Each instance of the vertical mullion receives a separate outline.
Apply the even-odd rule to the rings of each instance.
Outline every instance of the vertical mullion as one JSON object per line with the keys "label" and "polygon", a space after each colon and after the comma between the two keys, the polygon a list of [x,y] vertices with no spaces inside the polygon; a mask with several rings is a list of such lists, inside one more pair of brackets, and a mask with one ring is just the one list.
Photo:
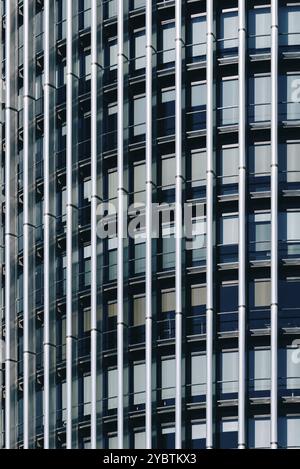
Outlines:
{"label": "vertical mullion", "polygon": [[54,370],[55,366],[56,338],[56,310],[55,306],[56,300],[55,277],[56,273],[55,256],[56,219],[55,214],[55,160],[54,155],[55,147],[54,143],[55,127],[55,58],[54,53],[55,47],[55,4],[50,0],[45,0],[44,5],[44,146],[43,150],[44,166],[44,449],[55,448],[56,404],[56,383]]}
{"label": "vertical mullion", "polygon": [[98,0],[92,0],[91,9],[91,183],[92,187],[91,200],[91,445],[92,449],[96,449],[98,444],[97,421],[98,410],[99,406],[97,402],[100,398],[100,394],[101,390],[99,385],[97,359],[97,351],[99,348],[99,335],[97,315],[98,297],[97,278],[98,280],[98,249],[97,226],[97,208],[101,200],[99,196],[98,183],[98,156],[99,142],[98,135],[99,131],[98,126],[98,106],[99,78],[99,72],[100,66],[98,58],[98,38],[99,8]]}
{"label": "vertical mullion", "polygon": [[246,38],[245,0],[239,0],[239,249],[238,253],[239,259],[239,270],[238,274],[239,280],[238,294],[239,330],[239,393],[238,416],[238,445],[242,450],[246,445],[246,426],[245,422],[246,414],[245,398],[246,394],[246,301],[246,206],[246,100]]}
{"label": "vertical mullion", "polygon": [[271,448],[276,449],[278,445],[278,355],[278,260],[278,0],[271,1],[271,35],[272,39],[271,48],[271,142]]}
{"label": "vertical mullion", "polygon": [[153,187],[152,172],[152,141],[153,137],[152,132],[152,64],[153,49],[152,42],[152,14],[153,2],[150,0],[146,2],[146,273],[146,313],[145,317],[146,345],[145,355],[146,359],[145,363],[146,369],[146,427],[146,449],[152,449],[152,191]]}
{"label": "vertical mullion", "polygon": [[23,360],[24,370],[23,386],[24,412],[24,448],[27,449],[35,444],[35,350],[34,342],[35,334],[35,296],[34,292],[35,278],[35,223],[34,216],[35,194],[35,151],[34,147],[35,129],[35,99],[33,89],[35,78],[34,33],[35,2],[31,0],[24,0],[23,5],[24,37],[23,43],[24,57],[24,83],[23,110],[24,114],[23,131],[23,208],[24,212],[23,223],[23,276],[24,310],[23,316],[24,338]]}
{"label": "vertical mullion", "polygon": [[208,449],[213,448],[214,437],[213,422],[213,394],[214,378],[213,367],[214,317],[214,241],[214,188],[215,176],[214,153],[214,109],[213,88],[214,50],[214,27],[213,0],[207,0],[207,127],[206,134],[207,156],[207,177],[206,200],[206,231],[207,235],[206,276],[207,291],[206,308],[206,343],[207,379],[206,402],[206,445]]}
{"label": "vertical mullion", "polygon": [[118,135],[117,139],[118,145],[118,156],[117,160],[118,170],[118,237],[117,260],[118,271],[117,276],[117,304],[118,308],[117,317],[117,356],[118,390],[117,409],[118,421],[117,425],[118,429],[118,445],[119,449],[123,449],[124,445],[124,242],[123,238],[124,226],[124,200],[125,196],[124,183],[124,6],[123,1],[118,0],[118,48],[117,71],[117,83],[118,120],[117,127]]}
{"label": "vertical mullion", "polygon": [[181,0],[176,0],[175,13],[175,23],[176,33],[175,42],[175,52],[176,56],[175,63],[175,86],[176,92],[175,129],[175,156],[176,160],[175,203],[175,255],[176,259],[175,266],[175,279],[176,301],[175,321],[176,325],[175,351],[176,371],[175,375],[176,383],[175,427],[175,445],[176,449],[180,449],[182,445],[182,231],[182,157],[182,4]]}
{"label": "vertical mullion", "polygon": [[78,80],[77,67],[77,54],[75,48],[77,48],[78,24],[78,12],[77,3],[71,0],[67,0],[67,69],[66,73],[67,87],[67,110],[66,114],[67,122],[67,142],[66,146],[67,162],[66,173],[67,171],[67,201],[66,205],[67,217],[67,248],[66,297],[66,374],[67,400],[67,449],[76,448],[78,444],[77,431],[77,420],[76,416],[78,412],[76,372],[77,368],[76,363],[77,341],[77,319],[78,269],[78,201],[77,197],[78,189],[77,135],[76,125],[78,124],[77,107],[78,106],[77,99]]}
{"label": "vertical mullion", "polygon": [[[0,213],[1,218],[0,237],[0,263],[2,266],[0,273],[1,277],[1,282],[3,282],[4,251],[5,247],[2,242],[3,238],[3,231],[4,227],[2,222],[4,197],[2,196],[3,192],[3,184],[4,182],[2,172],[2,166],[1,171],[0,188],[1,186],[0,204],[1,208]],[[4,353],[4,349],[3,345],[4,341],[3,332],[4,330],[2,325],[2,329],[0,335],[0,352],[1,356],[0,373],[0,388],[4,390],[5,380],[4,371],[3,367]],[[4,118],[2,109],[3,101],[3,77],[1,80],[0,103],[1,108],[0,113],[0,139],[1,157],[3,150],[3,124]],[[0,446],[1,450],[4,447],[3,442],[3,438],[5,434],[4,429],[4,420],[2,412],[4,399],[3,398],[3,391],[0,394],[0,410],[1,414],[0,423]],[[0,58],[0,63],[3,64],[3,42],[2,38],[3,30],[3,20],[0,23],[0,39],[1,43]],[[3,292],[3,288],[1,288],[0,299],[0,306],[1,316],[3,319],[3,311],[4,303]],[[4,14],[3,10],[5,4],[1,1],[0,10],[0,14],[2,18]]]}
{"label": "vertical mullion", "polygon": [[6,326],[5,349],[5,387],[6,391],[5,406],[5,449],[15,448],[17,440],[16,434],[17,424],[16,412],[17,402],[17,316],[16,303],[17,293],[16,289],[17,277],[17,225],[16,221],[17,211],[17,143],[16,139],[17,131],[17,109],[16,105],[17,89],[16,83],[17,71],[16,61],[17,41],[17,29],[18,1],[6,0],[5,63],[6,94],[5,103],[5,138],[6,142],[5,157],[5,278],[5,322]]}

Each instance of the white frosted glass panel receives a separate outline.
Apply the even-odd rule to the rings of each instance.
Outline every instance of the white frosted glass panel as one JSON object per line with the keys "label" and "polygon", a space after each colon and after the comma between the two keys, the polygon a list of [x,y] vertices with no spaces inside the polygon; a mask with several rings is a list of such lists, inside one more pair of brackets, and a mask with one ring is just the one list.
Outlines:
{"label": "white frosted glass panel", "polygon": [[111,369],[109,370],[108,371],[108,409],[115,409],[117,406],[117,391],[118,387],[117,378],[117,369]]}
{"label": "white frosted glass panel", "polygon": [[172,157],[170,158],[166,158],[162,159],[162,176],[161,174],[162,180],[162,187],[167,187],[176,185],[175,184],[175,180],[176,172],[175,159],[176,158]]}
{"label": "white frosted glass panel", "polygon": [[171,291],[169,292],[163,292],[162,295],[161,304],[161,309],[163,313],[166,312],[175,311],[175,291]]}
{"label": "white frosted glass panel", "polygon": [[263,349],[261,350],[257,350],[251,351],[251,354],[254,354],[254,390],[257,391],[270,390],[271,364],[271,355],[269,349]]}
{"label": "white frosted glass panel", "polygon": [[280,44],[283,45],[295,46],[300,44],[300,6],[298,5],[293,6],[292,4],[288,6],[284,6],[284,8],[281,8],[279,12],[279,24],[280,40]]}
{"label": "white frosted glass panel", "polygon": [[200,395],[204,395],[206,391],[206,355],[193,355],[191,358],[191,395],[194,396]]}
{"label": "white frosted glass panel", "polygon": [[146,44],[145,33],[146,32],[142,31],[138,33],[137,33],[134,40],[135,40],[135,68],[136,70],[140,69],[145,68],[145,46]]}
{"label": "white frosted glass panel", "polygon": [[139,326],[145,324],[145,297],[137,297],[139,298],[134,298],[134,303],[133,307],[134,311],[134,326]]}
{"label": "white frosted glass panel", "polygon": [[223,217],[221,221],[222,224],[221,229],[221,244],[223,245],[227,245],[238,244],[238,218],[235,214],[234,216],[231,216]]}
{"label": "white frosted glass panel", "polygon": [[287,385],[287,389],[299,389],[300,387],[300,371],[299,354],[299,350],[296,346],[295,348],[287,348],[286,353],[286,369]]}
{"label": "white frosted glass panel", "polygon": [[200,17],[195,17],[191,18],[192,38],[192,56],[195,57],[201,56],[206,54],[206,17],[204,16],[198,16]]}
{"label": "white frosted glass panel", "polygon": [[221,431],[224,432],[237,432],[238,430],[238,421],[236,420],[223,420],[221,424]]}
{"label": "white frosted glass panel", "polygon": [[270,306],[270,302],[271,298],[270,296],[271,292],[271,286],[270,281],[266,280],[268,281],[255,281],[254,284],[254,305],[256,308]]}
{"label": "white frosted glass panel", "polygon": [[233,393],[237,392],[238,388],[238,351],[223,351],[221,356],[222,364],[221,369],[222,367],[222,393]]}
{"label": "white frosted glass panel", "polygon": [[238,11],[229,11],[227,12],[222,12],[220,20],[220,39],[221,37],[220,46],[221,49],[225,49],[234,48],[238,46]]}
{"label": "white frosted glass panel", "polygon": [[116,436],[112,436],[108,438],[108,445],[109,449],[118,449],[118,437]]}
{"label": "white frosted glass panel", "polygon": [[249,448],[270,448],[270,418],[255,418],[250,420],[249,427]]}
{"label": "white frosted glass panel", "polygon": [[250,151],[251,159],[250,164],[251,172],[257,175],[262,175],[270,173],[271,155],[271,146],[268,144],[264,145],[258,145],[251,147]]}
{"label": "white frosted glass panel", "polygon": [[254,119],[256,122],[270,120],[270,113],[271,91],[271,81],[270,76],[258,76],[254,78],[253,87],[254,87],[253,92],[254,115]]}
{"label": "white frosted glass panel", "polygon": [[194,307],[202,305],[200,306],[202,306],[206,304],[206,286],[198,286],[200,287],[195,287],[191,289],[191,306]]}
{"label": "white frosted glass panel", "polygon": [[196,84],[192,84],[191,87],[191,106],[194,107],[201,106],[205,106],[206,104],[206,84],[204,83],[200,83]]}
{"label": "white frosted glass panel", "polygon": [[175,62],[175,24],[173,23],[169,23],[164,25],[163,26],[163,52],[162,59],[163,63]]}
{"label": "white frosted glass panel", "polygon": [[287,182],[299,182],[300,180],[300,145],[299,141],[294,143],[287,143],[286,146],[286,158]]}
{"label": "white frosted glass panel", "polygon": [[141,96],[143,97],[135,98],[134,101],[134,135],[137,136],[145,133],[145,108],[146,100],[145,96]]}
{"label": "white frosted glass panel", "polygon": [[146,445],[145,432],[141,431],[142,432],[135,432],[134,437],[134,448],[137,449],[145,449],[146,447]]}
{"label": "white frosted glass panel", "polygon": [[287,447],[300,447],[300,417],[287,417]]}
{"label": "white frosted glass panel", "polygon": [[141,404],[145,402],[145,378],[146,380],[145,371],[145,363],[142,363],[138,364],[134,364],[134,404],[136,405]]}
{"label": "white frosted glass panel", "polygon": [[238,174],[239,154],[239,150],[237,146],[233,148],[223,148],[221,152],[221,166],[222,184],[232,184],[237,182],[237,178],[231,176],[235,176]]}
{"label": "white frosted glass panel", "polygon": [[174,358],[170,359],[162,360],[161,365],[161,380],[162,386],[161,395],[162,399],[170,399],[175,398],[175,359]]}
{"label": "white frosted glass panel", "polygon": [[63,382],[62,385],[62,421],[65,421],[67,416],[67,386],[66,382]]}
{"label": "white frosted glass panel", "polygon": [[229,80],[223,80],[221,83],[221,110],[222,108],[221,123],[223,125],[227,125],[234,124],[238,122],[238,79],[231,79]]}
{"label": "white frosted glass panel", "polygon": [[146,165],[144,164],[141,164],[134,166],[134,203],[145,203],[145,196],[146,174]]}
{"label": "white frosted glass panel", "polygon": [[191,154],[191,174],[192,186],[195,187],[206,184],[206,152],[196,152]]}
{"label": "white frosted glass panel", "polygon": [[84,397],[84,415],[90,415],[91,411],[91,376],[89,375],[85,375],[84,378],[84,387],[83,391]]}
{"label": "white frosted glass panel", "polygon": [[206,439],[206,424],[204,423],[192,423],[192,440]]}
{"label": "white frosted glass panel", "polygon": [[257,49],[270,48],[271,43],[270,36],[271,21],[270,8],[257,8],[249,11],[248,23],[249,35],[249,45],[250,49]]}
{"label": "white frosted glass panel", "polygon": [[287,218],[287,240],[292,241],[294,241],[299,240],[300,236],[300,211],[296,211],[298,212],[287,212],[286,216]]}

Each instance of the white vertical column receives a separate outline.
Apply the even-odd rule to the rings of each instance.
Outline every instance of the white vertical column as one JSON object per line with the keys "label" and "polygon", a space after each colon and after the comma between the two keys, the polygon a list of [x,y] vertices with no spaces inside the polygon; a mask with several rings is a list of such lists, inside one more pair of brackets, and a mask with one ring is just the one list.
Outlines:
{"label": "white vertical column", "polygon": [[175,88],[176,92],[175,115],[175,154],[176,162],[175,201],[175,288],[176,294],[175,317],[176,330],[175,345],[175,352],[176,370],[175,379],[176,383],[175,426],[175,445],[176,449],[180,449],[182,445],[182,237],[183,233],[182,222],[182,147],[182,4],[181,0],[176,0],[175,13],[175,27],[176,31],[175,36]]}
{"label": "white vertical column", "polygon": [[272,40],[271,45],[271,448],[276,449],[278,445],[278,0],[271,1],[271,36]]}
{"label": "white vertical column", "polygon": [[214,53],[214,25],[213,0],[207,0],[207,109],[206,113],[207,125],[206,134],[207,156],[207,174],[206,197],[206,238],[207,242],[206,269],[207,298],[206,301],[206,344],[207,378],[206,401],[206,445],[208,449],[212,449],[214,440],[213,417],[213,397],[214,375],[213,349],[214,327],[214,261],[214,213],[213,209],[214,205],[214,182],[215,178],[214,155],[214,97],[213,93],[214,81],[213,71]]}
{"label": "white vertical column", "polygon": [[123,449],[124,445],[124,242],[123,238],[124,226],[124,201],[125,197],[124,182],[124,5],[123,0],[118,0],[118,41],[117,78],[118,82],[117,86],[118,118],[117,128],[118,158],[118,229],[117,268],[118,266],[117,281],[117,305],[118,309],[117,316],[117,358],[118,388],[117,409],[118,421],[117,425],[118,435],[118,445],[119,449]]}
{"label": "white vertical column", "polygon": [[44,3],[44,146],[43,150],[44,160],[44,344],[43,348],[44,352],[44,449],[55,448],[56,404],[56,390],[55,375],[54,371],[55,365],[56,340],[55,336],[56,326],[56,313],[55,302],[56,298],[55,279],[56,268],[55,261],[55,240],[56,234],[55,227],[56,223],[55,210],[55,147],[54,143],[55,125],[55,27],[54,4],[52,0],[45,0]]}
{"label": "white vertical column", "polygon": [[67,146],[66,150],[67,156],[67,208],[66,206],[67,214],[67,268],[66,297],[67,307],[66,330],[66,383],[67,393],[66,430],[67,448],[72,449],[72,360],[73,356],[72,351],[72,344],[73,340],[72,335],[72,273],[73,268],[72,257],[72,242],[73,232],[72,228],[73,222],[73,209],[72,205],[73,201],[72,192],[72,167],[73,161],[72,157],[73,141],[73,128],[72,124],[73,114],[72,110],[73,92],[73,46],[72,48],[73,37],[72,18],[73,20],[72,0],[67,0],[67,65],[66,74],[67,100],[66,104],[67,108]]}
{"label": "white vertical column", "polygon": [[243,449],[246,445],[246,405],[245,401],[246,393],[246,257],[247,253],[246,238],[246,135],[246,38],[245,0],[239,0],[239,255],[239,271],[238,275],[239,279],[238,302],[239,320],[238,319],[239,329],[239,388],[238,411],[238,448]]}
{"label": "white vertical column", "polygon": [[78,278],[78,252],[77,233],[78,225],[77,221],[78,215],[78,206],[77,193],[78,189],[77,172],[77,165],[76,136],[75,125],[78,121],[75,109],[77,100],[76,91],[78,87],[78,78],[76,65],[75,36],[77,32],[78,23],[77,18],[78,11],[76,7],[76,3],[71,0],[67,0],[67,68],[66,75],[67,85],[66,111],[67,127],[66,160],[67,201],[66,205],[67,219],[66,250],[67,263],[66,284],[66,377],[67,399],[66,425],[67,429],[67,450],[78,446],[76,417],[78,410],[76,376],[76,367],[72,364],[76,363],[77,337],[77,306]]}
{"label": "white vertical column", "polygon": [[35,152],[34,145],[35,125],[34,106],[35,100],[33,88],[35,78],[34,36],[34,27],[33,20],[35,13],[35,2],[31,0],[23,0],[23,22],[24,37],[23,44],[24,58],[23,65],[24,69],[23,124],[23,293],[24,301],[23,324],[24,335],[23,358],[24,373],[23,380],[24,449],[35,446],[35,346],[35,316],[34,312],[35,306],[35,297],[34,293],[35,283],[35,234],[34,215],[35,193]]}
{"label": "white vertical column", "polygon": [[146,346],[145,356],[146,376],[146,413],[145,411],[146,449],[152,449],[152,324],[153,320],[152,315],[152,192],[153,188],[152,171],[152,141],[153,137],[152,130],[152,60],[153,53],[152,38],[152,12],[153,4],[152,0],[146,1],[146,273],[146,312],[145,316]]}
{"label": "white vertical column", "polygon": [[98,13],[99,9],[98,0],[92,0],[91,7],[91,187],[92,185],[91,194],[91,445],[92,449],[96,449],[98,440],[97,429],[97,411],[98,407],[97,402],[100,398],[97,375],[98,371],[97,362],[98,338],[99,334],[97,316],[98,297],[97,290],[98,253],[97,244],[97,207],[100,202],[98,186],[98,135],[99,131],[98,124],[98,94],[99,88],[98,81],[99,77],[98,44],[98,28],[99,20]]}
{"label": "white vertical column", "polygon": [[13,449],[16,445],[16,435],[17,421],[16,417],[17,395],[16,383],[17,379],[17,319],[16,302],[17,294],[16,290],[17,274],[17,235],[16,226],[17,204],[17,183],[16,179],[17,167],[17,144],[16,140],[17,130],[17,112],[16,103],[17,89],[16,84],[17,70],[16,61],[17,39],[16,31],[18,10],[18,1],[6,0],[5,6],[6,16],[5,45],[5,77],[6,81],[5,112],[5,208],[5,320],[6,327],[5,346],[5,387],[6,391],[5,402],[5,449]]}

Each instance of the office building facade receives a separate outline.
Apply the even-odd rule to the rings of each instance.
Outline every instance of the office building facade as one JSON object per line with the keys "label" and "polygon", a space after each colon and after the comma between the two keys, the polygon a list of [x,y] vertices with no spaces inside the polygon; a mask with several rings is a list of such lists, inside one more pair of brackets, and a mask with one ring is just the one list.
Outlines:
{"label": "office building facade", "polygon": [[[300,448],[300,131],[300,2],[288,0],[1,0],[0,49],[2,69],[1,124],[1,222],[0,235],[1,283],[0,445],[4,448]],[[139,204],[144,236],[128,236],[127,229],[137,214],[131,204]],[[162,220],[154,237],[153,207],[159,203]],[[105,216],[110,236],[100,236],[104,212]],[[185,227],[188,222],[192,227],[192,244]],[[171,204],[170,218],[162,217]]]}

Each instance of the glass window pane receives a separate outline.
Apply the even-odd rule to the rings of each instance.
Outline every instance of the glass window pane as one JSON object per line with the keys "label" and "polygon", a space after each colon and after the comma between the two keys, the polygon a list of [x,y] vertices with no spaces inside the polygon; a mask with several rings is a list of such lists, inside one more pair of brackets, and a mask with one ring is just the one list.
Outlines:
{"label": "glass window pane", "polygon": [[194,307],[206,305],[206,287],[204,284],[203,286],[195,287],[194,286],[191,290],[191,306]]}
{"label": "glass window pane", "polygon": [[192,83],[191,86],[191,106],[192,108],[197,107],[205,107],[206,105],[206,83],[195,83],[197,84]]}
{"label": "glass window pane", "polygon": [[286,150],[286,164],[287,178],[287,182],[299,182],[300,180],[300,142],[287,142],[285,146]]}
{"label": "glass window pane", "polygon": [[287,389],[300,389],[300,369],[299,356],[298,358],[299,353],[299,349],[296,345],[295,347],[291,347],[286,349],[286,370],[287,384],[286,382]]}
{"label": "glass window pane", "polygon": [[230,215],[226,216],[223,216],[221,220],[221,239],[220,241],[222,245],[227,245],[238,244],[238,217],[235,215]]}
{"label": "glass window pane", "polygon": [[284,5],[284,7],[280,8],[279,17],[280,44],[283,45],[295,46],[300,44],[300,5]]}
{"label": "glass window pane", "polygon": [[270,417],[255,417],[249,421],[249,448],[269,448],[271,439],[270,432]]}
{"label": "glass window pane", "polygon": [[161,396],[162,400],[175,398],[175,358],[170,358],[172,359],[163,359],[161,363]]}
{"label": "glass window pane", "polygon": [[222,385],[222,393],[236,393],[238,390],[238,351],[228,351],[224,350],[226,351],[222,351],[221,358],[221,369],[222,373],[221,377]]}
{"label": "glass window pane", "polygon": [[192,48],[191,53],[192,57],[200,57],[206,54],[206,16],[196,16],[191,18],[191,22],[190,25],[192,33],[191,34],[191,40]]}
{"label": "glass window pane", "polygon": [[134,117],[134,135],[137,136],[145,133],[145,108],[146,100],[145,96],[142,96],[138,98],[134,98],[134,111],[133,109]]}
{"label": "glass window pane", "polygon": [[196,152],[192,153],[191,158],[191,175],[192,187],[195,187],[206,184],[206,152],[204,151],[198,151],[200,152]]}
{"label": "glass window pane", "polygon": [[269,280],[265,280],[261,281],[256,280],[254,283],[254,307],[263,307],[270,306],[271,296],[271,285]]}
{"label": "glass window pane", "polygon": [[144,203],[145,201],[145,196],[146,174],[146,167],[145,163],[141,163],[143,164],[138,164],[134,166],[134,188],[133,186],[134,194],[134,203]]}
{"label": "glass window pane", "polygon": [[108,372],[108,408],[109,410],[117,408],[117,397],[118,391],[117,393],[118,385],[118,375],[116,367],[115,369],[109,369]]}
{"label": "glass window pane", "polygon": [[84,378],[84,388],[83,392],[84,398],[84,406],[83,411],[84,415],[90,415],[91,411],[91,375],[85,375]]}
{"label": "glass window pane", "polygon": [[146,448],[146,444],[145,433],[144,431],[138,431],[134,433],[134,449],[144,449]]}
{"label": "glass window pane", "polygon": [[161,301],[162,305],[161,306],[162,313],[171,312],[175,311],[175,291],[171,291],[167,292],[163,292],[162,295]]}
{"label": "glass window pane", "polygon": [[285,448],[300,448],[300,416],[287,416],[279,418],[279,426],[278,430],[279,442],[280,447]]}
{"label": "glass window pane", "polygon": [[220,47],[223,51],[225,49],[236,48],[238,45],[238,11],[225,11],[221,13],[220,24],[220,36],[221,40],[220,43]]}
{"label": "glass window pane", "polygon": [[200,354],[198,355],[193,355],[191,358],[191,395],[194,396],[201,395],[205,395],[206,391],[206,354]]}
{"label": "glass window pane", "polygon": [[222,184],[233,184],[237,182],[237,178],[239,161],[239,151],[238,147],[233,147],[229,148],[223,148],[221,151],[221,166]]}
{"label": "glass window pane", "polygon": [[238,426],[238,422],[236,418],[227,418],[229,419],[224,419],[221,421],[220,430],[220,447],[221,449],[236,448],[237,446]]}
{"label": "glass window pane", "polygon": [[291,447],[298,448],[300,447],[300,417],[298,416],[296,417],[288,417],[286,418],[287,422],[287,447]]}
{"label": "glass window pane", "polygon": [[109,436],[108,439],[108,448],[111,449],[118,449],[118,437],[116,436]]}
{"label": "glass window pane", "polygon": [[108,305],[108,315],[109,317],[113,317],[117,316],[117,302],[113,301],[115,302],[109,302]]}
{"label": "glass window pane", "polygon": [[299,234],[300,218],[300,211],[290,211],[286,213],[287,227],[287,240],[290,241],[295,241],[299,240],[300,236]]}
{"label": "glass window pane", "polygon": [[257,76],[250,80],[250,105],[252,102],[254,107],[253,112],[253,117],[255,122],[267,121],[270,120],[270,113],[271,91],[271,82],[269,74],[268,76]]}
{"label": "glass window pane", "polygon": [[251,380],[250,384],[254,391],[263,391],[270,390],[271,364],[271,358],[270,349],[256,349],[250,351],[250,378]]}
{"label": "glass window pane", "polygon": [[271,154],[271,148],[270,144],[264,144],[260,145],[255,145],[250,147],[249,162],[250,170],[251,174],[260,175],[270,174]]}
{"label": "glass window pane", "polygon": [[173,157],[167,158],[163,158],[161,163],[162,165],[162,176],[161,174],[162,180],[162,188],[167,188],[175,185],[176,168],[175,163],[175,157],[171,156]]}
{"label": "glass window pane", "polygon": [[134,383],[134,405],[145,403],[145,382],[146,378],[145,371],[145,363],[137,363],[139,364],[134,364],[133,371],[134,375],[133,379]]}
{"label": "glass window pane", "polygon": [[249,37],[249,49],[255,49],[270,48],[270,37],[271,19],[270,8],[256,8],[249,11],[248,21]]}
{"label": "glass window pane", "polygon": [[135,55],[134,53],[135,61],[135,69],[138,70],[144,68],[145,68],[145,49],[146,43],[145,32],[144,30],[142,31],[137,32],[139,33],[135,33],[134,39],[134,43],[135,45],[134,49]]}
{"label": "glass window pane", "polygon": [[238,81],[236,78],[234,79],[223,80],[221,83],[221,106],[222,111],[221,118],[221,125],[227,125],[236,124],[238,121]]}
{"label": "glass window pane", "polygon": [[205,439],[206,437],[206,424],[204,423],[192,423],[192,440]]}
{"label": "glass window pane", "polygon": [[171,23],[166,23],[162,25],[162,42],[163,48],[162,46],[163,51],[162,60],[164,64],[172,62],[176,61],[175,60],[175,23],[173,22],[169,22]]}
{"label": "glass window pane", "polygon": [[134,326],[138,326],[146,324],[145,323],[145,298],[143,295],[142,297],[138,297],[134,298],[133,309],[134,307]]}

